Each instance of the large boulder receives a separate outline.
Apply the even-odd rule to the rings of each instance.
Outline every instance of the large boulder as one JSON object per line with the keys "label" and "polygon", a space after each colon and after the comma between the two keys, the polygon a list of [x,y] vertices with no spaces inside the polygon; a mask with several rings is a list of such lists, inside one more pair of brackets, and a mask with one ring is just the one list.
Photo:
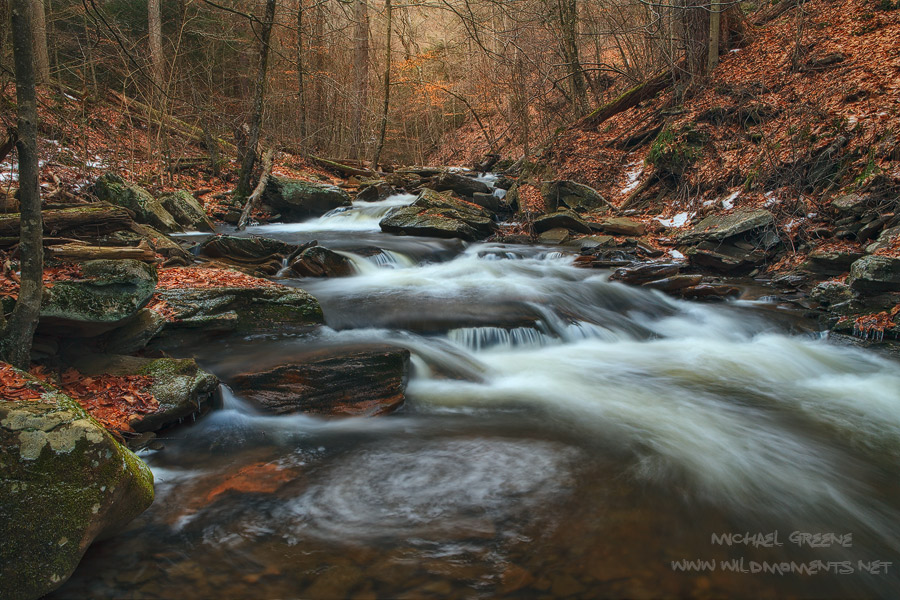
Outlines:
{"label": "large boulder", "polygon": [[433,190],[427,189],[421,191],[416,201],[408,207],[400,207],[393,210],[379,223],[383,232],[446,238],[459,238],[472,241],[488,237],[496,229],[492,217],[492,213],[480,206],[453,197],[451,192],[439,193]]}
{"label": "large boulder", "polygon": [[646,232],[646,226],[643,222],[625,217],[615,217],[606,219],[595,225],[592,228],[603,233],[615,235],[630,236],[643,236]]}
{"label": "large boulder", "polygon": [[182,232],[182,228],[171,214],[146,190],[139,186],[126,183],[118,174],[108,173],[99,178],[95,183],[93,190],[94,195],[99,199],[127,209],[133,212],[138,222],[147,224],[164,233]]}
{"label": "large boulder", "polygon": [[188,230],[208,232],[214,231],[214,227],[203,208],[190,192],[183,190],[177,190],[176,192],[164,195],[159,200],[163,207],[169,212],[179,225]]}
{"label": "large boulder", "polygon": [[217,235],[207,239],[199,246],[199,253],[204,256],[231,260],[237,262],[256,262],[289,255],[300,247],[274,239],[262,237],[247,237],[227,235]]}
{"label": "large boulder", "polygon": [[373,416],[387,414],[402,406],[409,372],[410,352],[405,349],[384,345],[362,345],[351,348],[321,350],[293,357],[289,364],[284,364],[262,372],[241,374],[234,377],[230,383],[236,393],[268,411],[280,414],[302,412],[334,416]]}
{"label": "large boulder", "polygon": [[766,252],[760,249],[749,249],[736,246],[731,244],[704,242],[695,247],[687,248],[684,252],[692,265],[710,269],[723,273],[742,274],[765,262],[768,256]]}
{"label": "large boulder", "polygon": [[158,297],[163,301],[168,318],[165,328],[151,343],[151,347],[166,348],[193,341],[200,337],[229,333],[245,335],[261,333],[272,333],[322,324],[324,320],[321,307],[315,298],[301,289],[282,286],[261,286],[257,287],[220,287],[159,290]]}
{"label": "large boulder", "polygon": [[73,400],[59,391],[7,366],[1,366],[9,372],[14,372],[42,395],[36,401],[0,401],[0,536],[0,589],[3,597],[12,600],[28,600],[40,597],[59,587],[73,572],[85,551],[94,539],[115,534],[150,505],[154,495],[152,474],[141,460],[121,445]]}
{"label": "large boulder", "polygon": [[351,205],[351,201],[347,193],[337,186],[281,177],[274,176],[269,178],[260,200],[278,211],[287,219],[297,219],[301,220],[323,215],[333,209]]}
{"label": "large boulder", "polygon": [[769,228],[774,228],[774,215],[765,209],[752,209],[750,210],[739,210],[729,214],[721,215],[711,215],[707,217],[690,230],[679,236],[677,241],[681,244],[694,244],[702,242],[718,242],[746,233]]}
{"label": "large boulder", "polygon": [[88,336],[97,335],[121,325],[147,304],[154,292],[158,277],[154,267],[140,261],[125,259],[121,260],[93,260],[81,264],[83,279],[72,281],[59,281],[45,290],[41,307],[40,322],[43,327],[52,327],[61,332],[71,332]]}
{"label": "large boulder", "polygon": [[562,210],[550,214],[542,215],[535,219],[533,225],[535,233],[539,234],[552,229],[561,228],[579,233],[590,234],[592,231],[589,225],[574,212],[567,210]]}
{"label": "large boulder", "polygon": [[471,197],[475,193],[490,193],[491,189],[488,185],[471,177],[451,172],[442,172],[433,177],[426,185],[426,187],[438,192],[451,191],[461,196]]}
{"label": "large boulder", "polygon": [[212,396],[218,387],[218,378],[200,369],[194,359],[181,359],[163,358],[155,359],[107,354],[82,354],[72,358],[72,365],[82,373],[89,376],[102,375],[140,375],[152,377],[152,382],[149,391],[158,402],[158,409],[151,413],[133,415],[129,425],[137,432],[156,431],[208,408]]}
{"label": "large boulder", "polygon": [[849,285],[855,290],[868,293],[879,292],[888,292],[900,290],[900,258],[876,255],[870,255],[859,259],[851,265],[850,272]]}
{"label": "large boulder", "polygon": [[609,209],[610,205],[596,190],[586,185],[567,180],[543,181],[540,188],[541,195],[548,210],[555,210],[564,206],[579,212],[589,211],[599,209]]}
{"label": "large boulder", "polygon": [[894,247],[900,247],[900,225],[883,230],[880,234],[877,239],[866,247],[866,251],[871,254],[884,249]]}
{"label": "large boulder", "polygon": [[847,272],[855,261],[863,257],[864,253],[860,250],[856,250],[849,248],[833,247],[834,246],[826,246],[815,249],[809,253],[808,259],[802,266],[803,270],[812,273],[825,276],[833,276],[842,274]]}

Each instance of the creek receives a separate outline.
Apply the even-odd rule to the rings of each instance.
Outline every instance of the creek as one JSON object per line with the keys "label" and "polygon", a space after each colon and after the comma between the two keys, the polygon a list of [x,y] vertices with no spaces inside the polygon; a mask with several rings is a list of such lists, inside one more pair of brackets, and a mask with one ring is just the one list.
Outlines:
{"label": "creek", "polygon": [[376,223],[390,207],[410,203],[414,196],[395,196],[379,203],[355,206],[306,223],[250,227],[249,233],[297,243],[314,240],[351,258],[359,273],[346,279],[283,279],[320,299],[327,326],[296,335],[254,336],[184,350],[221,379],[281,362],[302,349],[384,342],[411,350],[413,367],[404,408],[388,417],[335,419],[264,415],[225,388],[223,406],[192,426],[168,431],[162,449],[142,453],[156,476],[157,499],[150,509],[118,536],[91,547],[75,575],[50,598],[361,598],[848,597],[896,597],[900,592],[900,373],[897,363],[873,352],[837,345],[802,321],[762,299],[746,298],[721,304],[692,303],[608,281],[609,271],[575,268],[573,254],[552,249],[384,235]]}

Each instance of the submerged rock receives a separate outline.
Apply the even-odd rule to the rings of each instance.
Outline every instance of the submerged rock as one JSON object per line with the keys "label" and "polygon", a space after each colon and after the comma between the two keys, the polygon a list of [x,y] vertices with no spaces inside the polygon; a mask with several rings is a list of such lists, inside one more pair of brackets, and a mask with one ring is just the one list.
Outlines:
{"label": "submerged rock", "polygon": [[[10,402],[0,400],[0,536],[0,587],[4,598],[28,600],[40,597],[57,588],[72,574],[91,542],[98,537],[114,535],[150,505],[154,495],[152,474],[141,460],[121,445],[73,400],[51,386],[32,380],[34,386],[44,392],[40,401]],[[26,373],[17,372],[21,376],[31,379]]]}
{"label": "submerged rock", "polygon": [[494,231],[495,225],[492,219],[492,213],[477,205],[453,197],[450,192],[439,193],[433,190],[425,189],[411,206],[393,209],[380,223],[381,229],[388,233],[400,233],[411,235],[447,238],[459,238],[470,241],[487,238]]}
{"label": "submerged rock", "polygon": [[182,228],[171,214],[146,190],[140,186],[127,184],[118,174],[108,173],[99,178],[93,188],[94,195],[99,199],[127,209],[134,212],[136,221],[147,224],[164,233],[181,232]]}
{"label": "submerged rock", "polygon": [[281,177],[270,177],[260,200],[278,211],[288,219],[304,219],[320,216],[336,208],[351,205],[351,201],[347,193],[337,186]]}
{"label": "submerged rock", "polygon": [[74,332],[86,336],[97,335],[119,326],[146,305],[154,292],[157,281],[156,268],[136,260],[125,259],[121,260],[92,260],[82,264],[83,280],[60,281],[45,290],[41,308],[40,320],[43,327],[52,327],[59,332]]}
{"label": "submerged rock", "polygon": [[230,383],[236,393],[270,412],[281,414],[301,412],[333,416],[373,416],[387,414],[402,406],[409,372],[410,352],[405,349],[384,345],[362,345],[357,347],[321,350],[293,358],[292,362],[262,372],[241,374],[234,377]]}

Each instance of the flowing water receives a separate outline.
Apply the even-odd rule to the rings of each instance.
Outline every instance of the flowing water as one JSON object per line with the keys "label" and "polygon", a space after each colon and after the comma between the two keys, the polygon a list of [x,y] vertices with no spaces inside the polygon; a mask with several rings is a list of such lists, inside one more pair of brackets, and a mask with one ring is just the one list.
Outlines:
{"label": "flowing water", "polygon": [[312,292],[322,304],[328,325],[312,333],[226,340],[192,351],[204,367],[223,378],[284,362],[299,351],[376,341],[408,348],[414,364],[404,409],[385,418],[337,420],[261,414],[224,388],[223,407],[190,427],[172,430],[163,449],[142,454],[156,476],[157,500],[126,532],[91,548],[76,574],[53,598],[419,598],[898,597],[900,537],[900,374],[897,363],[873,353],[836,345],[765,302],[747,300],[718,305],[688,303],[608,281],[608,272],[574,268],[573,256],[552,250],[381,235],[376,222],[390,207],[412,201],[406,196],[336,212],[305,224],[256,227],[251,233],[297,242],[313,239],[352,258],[359,274],[338,280],[283,280]]}

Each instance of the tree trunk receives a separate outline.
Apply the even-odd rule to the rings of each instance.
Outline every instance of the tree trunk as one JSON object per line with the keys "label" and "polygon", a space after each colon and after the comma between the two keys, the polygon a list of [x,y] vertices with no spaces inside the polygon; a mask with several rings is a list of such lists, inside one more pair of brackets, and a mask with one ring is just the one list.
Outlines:
{"label": "tree trunk", "polygon": [[157,109],[161,108],[160,101],[162,100],[165,81],[165,61],[163,51],[160,0],[148,0],[148,24],[151,71],[151,77],[153,88],[151,97],[155,99],[151,104]]}
{"label": "tree trunk", "polygon": [[296,56],[298,83],[298,112],[300,131],[301,144],[305,147],[307,134],[307,112],[304,83],[305,66],[304,61],[304,37],[303,33],[304,21],[304,0],[298,0],[297,15],[297,58]]}
{"label": "tree trunk", "polygon": [[266,0],[265,14],[259,38],[260,42],[258,67],[251,120],[248,147],[243,159],[239,183],[235,193],[236,198],[244,200],[250,192],[250,183],[256,158],[256,151],[259,140],[264,106],[268,61],[271,33],[275,16],[276,0]]}
{"label": "tree trunk", "polygon": [[392,0],[385,0],[386,12],[386,48],[385,61],[384,84],[384,99],[381,119],[379,136],[372,164],[372,168],[377,171],[385,140],[388,119],[391,79],[390,74],[392,61],[391,60],[392,22]]}
{"label": "tree trunk", "polygon": [[269,149],[265,154],[262,160],[262,172],[259,180],[253,192],[248,199],[237,224],[237,231],[245,229],[251,213],[254,206],[258,201],[265,189],[272,169],[275,153],[275,149]]}
{"label": "tree trunk", "polygon": [[588,111],[586,84],[584,74],[580,61],[577,42],[578,19],[577,14],[577,0],[558,0],[559,21],[561,36],[561,48],[568,72],[569,86],[572,100],[579,117]]}
{"label": "tree trunk", "polygon": [[369,58],[368,35],[368,9],[367,0],[356,0],[354,4],[354,10],[355,30],[354,37],[353,84],[352,115],[351,119],[353,151],[356,158],[360,157],[361,148],[363,144],[365,115],[367,107],[368,93],[368,66]]}
{"label": "tree trunk", "polygon": [[36,70],[36,79],[37,83],[47,83],[50,79],[50,75],[49,54],[47,40],[46,20],[44,0],[30,0],[33,33],[34,67]]}
{"label": "tree trunk", "polygon": [[711,0],[710,12],[709,42],[707,68],[707,73],[711,73],[718,63],[719,57],[720,28],[721,18],[721,4],[719,0]]}
{"label": "tree trunk", "polygon": [[21,266],[20,289],[16,305],[0,337],[0,359],[26,370],[30,365],[30,356],[34,332],[38,321],[43,290],[42,282],[43,264],[42,228],[37,148],[37,122],[34,57],[31,17],[28,0],[11,0],[12,33],[17,95],[18,114],[17,125],[20,140],[16,143],[19,163],[19,197],[21,209],[19,250]]}
{"label": "tree trunk", "polygon": [[[44,211],[39,216],[47,233],[58,232],[82,232],[86,234],[101,235],[127,229],[133,224],[133,220],[127,210],[104,203],[95,203],[85,206],[78,206],[70,208]],[[20,199],[20,209],[24,213],[0,214],[0,236],[9,236],[17,234],[31,216],[24,212],[24,205]]]}

